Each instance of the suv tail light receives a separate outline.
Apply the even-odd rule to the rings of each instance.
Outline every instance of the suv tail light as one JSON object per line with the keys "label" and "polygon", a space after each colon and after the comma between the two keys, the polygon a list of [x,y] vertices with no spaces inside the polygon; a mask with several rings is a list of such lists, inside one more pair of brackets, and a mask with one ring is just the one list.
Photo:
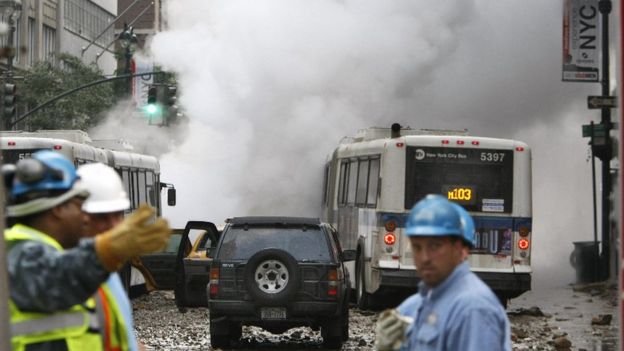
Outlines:
{"label": "suv tail light", "polygon": [[329,270],[328,275],[328,288],[327,295],[330,296],[336,296],[338,293],[338,288],[339,274],[337,269],[333,268]]}
{"label": "suv tail light", "polygon": [[217,293],[218,293],[219,283],[219,278],[220,272],[218,267],[211,267],[210,272],[210,289],[209,291],[210,297],[216,297]]}

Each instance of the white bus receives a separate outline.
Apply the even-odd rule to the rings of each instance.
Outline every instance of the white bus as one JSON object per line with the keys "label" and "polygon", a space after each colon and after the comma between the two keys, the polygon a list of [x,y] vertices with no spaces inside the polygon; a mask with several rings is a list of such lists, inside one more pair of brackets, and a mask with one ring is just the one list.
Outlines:
{"label": "white bus", "polygon": [[[0,143],[2,163],[14,164],[21,159],[30,157],[32,153],[44,149],[54,150],[64,155],[74,162],[76,166],[87,163],[100,162],[108,165],[116,170],[120,174],[131,203],[131,208],[126,213],[133,212],[141,203],[146,203],[157,209],[157,216],[162,215],[161,196],[161,190],[167,187],[168,205],[175,206],[175,189],[172,184],[165,183],[160,181],[160,167],[157,157],[131,152],[132,146],[125,142],[117,140],[91,140],[86,132],[76,130],[44,130],[36,132],[4,131],[0,133]],[[132,269],[128,266],[121,273],[124,283],[132,296],[155,285],[150,273],[142,264],[140,260],[134,260]]]}
{"label": "white bus", "polygon": [[505,306],[509,300],[531,289],[532,192],[531,187],[531,151],[525,143],[512,140],[469,136],[466,131],[448,131],[401,129],[400,125],[394,123],[392,128],[371,128],[359,131],[355,137],[345,137],[329,158],[325,168],[322,218],[337,228],[344,249],[357,249],[358,259],[349,266],[351,281],[356,290],[356,300],[360,308],[368,308],[381,293],[397,288],[415,288],[418,280],[409,242],[403,234],[407,215],[415,203],[430,193],[440,194],[463,206],[474,217],[476,244],[469,258],[471,267],[495,292]]}

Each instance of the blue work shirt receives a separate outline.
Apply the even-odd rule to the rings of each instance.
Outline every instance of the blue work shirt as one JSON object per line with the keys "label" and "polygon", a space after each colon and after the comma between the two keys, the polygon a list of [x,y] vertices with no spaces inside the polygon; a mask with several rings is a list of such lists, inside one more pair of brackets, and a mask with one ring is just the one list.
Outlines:
{"label": "blue work shirt", "polygon": [[131,303],[126,292],[123,287],[120,277],[117,273],[112,273],[106,283],[114,297],[124,320],[127,333],[127,338],[129,349],[131,351],[139,351],[138,345],[134,331]]}
{"label": "blue work shirt", "polygon": [[464,351],[503,350],[511,350],[510,324],[504,309],[490,288],[471,271],[467,262],[463,262],[440,284],[434,288],[428,287],[421,281],[419,285],[419,292],[406,299],[398,308],[400,314],[414,318],[414,323],[408,327],[401,350],[414,350],[425,351],[429,350],[448,351],[460,350]]}

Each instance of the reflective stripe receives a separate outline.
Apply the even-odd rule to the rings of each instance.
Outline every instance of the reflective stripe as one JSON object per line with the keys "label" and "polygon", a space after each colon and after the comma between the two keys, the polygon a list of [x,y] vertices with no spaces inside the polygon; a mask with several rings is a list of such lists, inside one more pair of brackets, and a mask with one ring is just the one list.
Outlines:
{"label": "reflective stripe", "polygon": [[[106,338],[105,330],[106,328],[106,322],[104,314],[104,308],[102,300],[102,298],[97,292],[94,296],[94,299],[96,304],[96,308],[97,322],[98,320],[100,326],[104,326],[103,328],[99,328],[99,332],[102,339],[103,340],[107,339]],[[98,293],[99,291],[101,289],[98,289]]]}
{"label": "reflective stripe", "polygon": [[103,336],[104,350],[108,351],[111,350],[111,317],[109,313],[109,306],[106,299],[105,292],[101,286],[96,293],[96,303],[98,307],[98,318],[104,318],[103,328],[101,328],[100,332]]}
{"label": "reflective stripe", "polygon": [[86,314],[82,312],[70,312],[72,313],[55,314],[48,317],[27,320],[11,324],[11,333],[12,337],[22,335],[32,334],[46,332],[52,329],[56,329],[72,327],[79,327],[85,325],[85,318],[88,318]]}
{"label": "reflective stripe", "polygon": [[9,229],[4,232],[5,238],[8,242],[24,240],[31,240],[48,244],[60,251],[64,251],[63,250],[62,246],[53,238],[48,235],[33,228],[18,223]]}

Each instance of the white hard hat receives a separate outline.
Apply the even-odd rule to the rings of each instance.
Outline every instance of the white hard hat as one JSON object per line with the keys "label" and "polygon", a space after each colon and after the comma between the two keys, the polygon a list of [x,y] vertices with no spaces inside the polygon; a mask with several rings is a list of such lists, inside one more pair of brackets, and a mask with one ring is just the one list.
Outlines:
{"label": "white hard hat", "polygon": [[91,163],[79,167],[77,172],[81,179],[83,184],[89,191],[90,195],[84,203],[82,209],[88,213],[107,213],[123,211],[130,207],[130,202],[123,186],[121,178],[114,169],[101,163]]}

